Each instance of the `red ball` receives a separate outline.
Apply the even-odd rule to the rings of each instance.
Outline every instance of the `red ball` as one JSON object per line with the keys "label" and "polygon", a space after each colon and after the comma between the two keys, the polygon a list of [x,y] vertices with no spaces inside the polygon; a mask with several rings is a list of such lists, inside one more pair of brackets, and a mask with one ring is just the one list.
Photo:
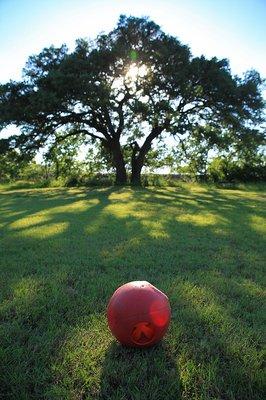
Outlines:
{"label": "red ball", "polygon": [[144,281],[134,281],[123,285],[116,290],[110,300],[107,309],[108,324],[113,334],[121,344],[128,346],[141,347],[147,347],[153,345],[162,339],[169,325],[171,314],[170,304],[167,296],[162,292],[148,282]]}

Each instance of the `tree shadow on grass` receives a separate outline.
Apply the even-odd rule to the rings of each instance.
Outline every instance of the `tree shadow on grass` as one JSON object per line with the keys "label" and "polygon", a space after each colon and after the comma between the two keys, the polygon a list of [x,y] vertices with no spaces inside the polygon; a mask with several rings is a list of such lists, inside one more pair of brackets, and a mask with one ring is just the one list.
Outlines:
{"label": "tree shadow on grass", "polygon": [[[182,382],[184,390],[185,398],[248,400],[264,400],[264,377],[262,357],[259,351],[263,346],[258,332],[244,320],[232,315],[231,308],[222,303],[219,293],[208,293],[204,280],[199,284],[193,283],[193,277],[189,277],[183,286],[180,281],[175,288],[175,293],[170,294],[172,306],[172,320],[167,338],[177,355],[177,362],[181,361],[183,376]],[[245,298],[245,293],[240,294]]]}
{"label": "tree shadow on grass", "polygon": [[[3,209],[12,213],[3,216],[3,247],[6,257],[2,265],[3,279],[1,284],[4,300],[1,305],[3,314],[4,357],[8,379],[3,375],[2,393],[6,399],[18,399],[16,384],[20,389],[21,398],[56,398],[45,394],[51,384],[52,374],[51,364],[65,363],[66,368],[53,378],[57,388],[65,384],[65,399],[71,393],[72,383],[68,378],[67,358],[75,351],[79,354],[73,362],[73,369],[82,361],[76,381],[78,396],[87,391],[87,399],[96,399],[100,393],[90,394],[90,385],[86,371],[92,360],[97,364],[99,358],[103,357],[99,390],[103,399],[114,398],[121,399],[119,390],[135,399],[147,399],[142,393],[155,399],[170,399],[168,389],[179,391],[177,365],[183,368],[182,382],[187,384],[182,388],[183,398],[224,399],[262,399],[258,371],[260,362],[255,350],[261,346],[252,324],[260,324],[253,308],[247,316],[249,303],[259,308],[261,303],[259,284],[261,257],[258,253],[263,237],[251,228],[249,216],[254,214],[255,200],[240,200],[235,196],[227,197],[218,191],[208,191],[198,194],[184,190],[170,191],[152,189],[130,190],[130,197],[120,198],[123,189],[112,188],[103,190],[54,191],[50,192],[10,193],[2,204]],[[92,351],[83,359],[89,340],[85,340],[84,351],[80,352],[84,337],[79,341],[74,333],[70,348],[66,346],[65,337],[72,333],[72,329],[84,327],[85,337],[92,328],[84,323],[87,317],[96,313],[103,316],[108,299],[116,287],[127,281],[136,279],[149,281],[168,293],[173,307],[173,320],[165,345],[140,353],[113,345],[105,347],[110,337],[94,360]],[[65,223],[64,231],[54,230],[47,236],[39,237],[35,235],[50,227],[57,227]],[[31,225],[19,226],[20,217],[31,220]],[[50,214],[48,220],[38,220],[39,215],[46,211]],[[161,388],[152,378],[153,373],[159,381],[162,374]],[[211,214],[217,217],[209,224],[205,223]],[[142,374],[148,383],[142,389]],[[202,215],[203,219],[198,224],[197,215]],[[135,201],[131,209],[126,202]],[[256,215],[262,216],[261,210],[256,210]],[[96,329],[99,322],[97,317],[94,324]],[[253,259],[257,267],[251,267]],[[96,340],[93,333],[90,341]],[[103,324],[104,332],[108,328]],[[245,280],[250,284],[244,286]]]}
{"label": "tree shadow on grass", "polygon": [[113,342],[106,351],[102,371],[99,398],[99,400],[113,400],[117,399],[138,400],[155,400],[177,400],[181,398],[181,387],[179,373],[177,367],[176,361],[171,353],[171,349],[164,343],[160,343],[151,348],[143,349],[127,348]]}

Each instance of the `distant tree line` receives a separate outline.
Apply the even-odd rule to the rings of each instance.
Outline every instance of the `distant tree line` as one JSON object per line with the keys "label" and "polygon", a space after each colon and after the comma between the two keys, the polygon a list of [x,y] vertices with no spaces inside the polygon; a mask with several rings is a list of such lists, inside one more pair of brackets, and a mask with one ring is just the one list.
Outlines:
{"label": "distant tree line", "polygon": [[[168,148],[158,145],[158,148],[150,152],[146,163],[145,172],[142,176],[142,185],[159,185],[169,183],[177,180],[215,182],[252,182],[266,181],[266,161],[263,150],[236,157],[235,153],[219,153],[208,159],[208,148],[189,146],[185,152],[183,146]],[[51,146],[43,156],[43,161],[40,163],[19,154],[17,150],[13,150],[0,155],[0,182],[20,180],[35,182],[47,186],[54,184],[70,186],[85,185],[106,185],[115,183],[115,172],[108,153],[101,146],[87,148],[85,158],[82,162],[78,160],[79,147],[78,143],[70,138],[62,143],[55,146]],[[169,174],[162,174],[161,169],[165,167],[169,170]]]}

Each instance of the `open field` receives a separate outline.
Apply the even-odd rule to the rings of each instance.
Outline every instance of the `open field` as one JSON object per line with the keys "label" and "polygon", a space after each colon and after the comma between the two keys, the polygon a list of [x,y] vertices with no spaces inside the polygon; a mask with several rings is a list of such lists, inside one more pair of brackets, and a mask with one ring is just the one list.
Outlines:
{"label": "open field", "polygon": [[[265,263],[265,211],[262,191],[217,189],[205,186],[185,185],[179,188],[155,188],[141,189],[119,188],[93,189],[38,189],[8,190],[3,186],[0,194],[0,399],[42,399],[83,400],[87,399],[148,400],[264,400],[265,376],[263,369],[263,337],[265,330],[265,296],[263,267]],[[123,349],[112,337],[106,324],[105,311],[109,297],[118,286],[130,280],[147,280],[168,294],[172,309],[172,320],[169,331],[162,343],[149,350]]]}

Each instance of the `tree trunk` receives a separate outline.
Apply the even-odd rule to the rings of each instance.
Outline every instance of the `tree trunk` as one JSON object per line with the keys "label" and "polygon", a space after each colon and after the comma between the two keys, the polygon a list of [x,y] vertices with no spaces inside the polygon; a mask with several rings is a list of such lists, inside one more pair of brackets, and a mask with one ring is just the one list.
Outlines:
{"label": "tree trunk", "polygon": [[45,164],[45,180],[48,180],[48,176],[49,178],[48,173],[48,166],[46,162]]}
{"label": "tree trunk", "polygon": [[55,164],[56,169],[55,174],[55,179],[57,180],[59,177],[59,172],[60,174],[59,169],[59,163],[56,159]]}
{"label": "tree trunk", "polygon": [[124,165],[117,164],[115,167],[116,171],[116,175],[115,184],[118,185],[126,185],[127,183],[127,175],[126,170]]}
{"label": "tree trunk", "polygon": [[159,136],[162,131],[163,131],[163,127],[161,127],[155,126],[157,127],[153,127],[151,132],[147,137],[141,148],[139,146],[136,142],[132,143],[131,172],[132,170],[131,179],[131,184],[134,185],[140,186],[141,184],[141,171],[145,161],[145,158],[148,152],[151,148],[151,144],[154,139]]}
{"label": "tree trunk", "polygon": [[115,143],[110,147],[113,157],[113,162],[116,172],[116,176],[115,183],[118,185],[123,185],[127,184],[127,174],[125,166],[125,163],[123,155],[120,144],[119,143]]}
{"label": "tree trunk", "polygon": [[140,186],[141,184],[141,171],[143,166],[143,162],[142,162],[136,158],[137,159],[132,159],[132,162],[131,184],[135,186]]}

